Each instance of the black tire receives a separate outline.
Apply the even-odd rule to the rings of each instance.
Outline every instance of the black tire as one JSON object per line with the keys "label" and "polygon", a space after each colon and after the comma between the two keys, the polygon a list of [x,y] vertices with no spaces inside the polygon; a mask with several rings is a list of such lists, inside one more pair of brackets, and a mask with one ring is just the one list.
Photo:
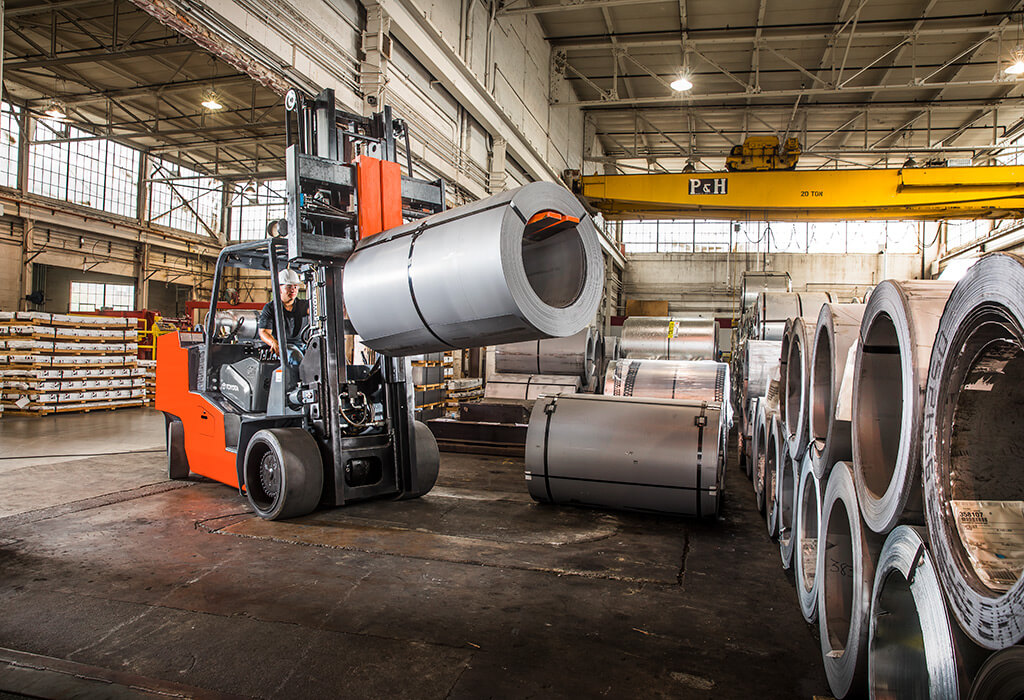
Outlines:
{"label": "black tire", "polygon": [[167,475],[170,480],[183,480],[189,478],[190,470],[184,444],[184,427],[182,421],[176,418],[168,418],[167,425]]}
{"label": "black tire", "polygon": [[323,489],[323,465],[319,448],[314,438],[302,428],[277,428],[260,430],[252,438],[247,446],[244,461],[244,485],[250,506],[263,519],[274,520],[298,517],[311,513],[320,502]]}
{"label": "black tire", "polygon": [[427,426],[422,421],[414,421],[414,427],[416,482],[400,494],[399,500],[418,498],[429,492],[435,485],[439,471],[439,452],[435,438]]}

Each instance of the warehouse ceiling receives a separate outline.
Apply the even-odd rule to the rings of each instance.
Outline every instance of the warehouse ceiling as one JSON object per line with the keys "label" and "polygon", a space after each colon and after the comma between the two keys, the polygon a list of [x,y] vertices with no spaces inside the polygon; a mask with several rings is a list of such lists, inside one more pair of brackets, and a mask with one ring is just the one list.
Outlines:
{"label": "warehouse ceiling", "polygon": [[[1003,72],[1024,41],[1020,0],[713,0],[505,0],[498,16],[536,15],[553,47],[553,70],[564,74],[577,90],[552,97],[560,104],[576,104],[586,111],[605,153],[593,159],[611,172],[681,170],[690,162],[698,169],[722,169],[728,149],[752,135],[798,136],[805,152],[798,167],[897,167],[911,157],[921,163],[931,159],[970,158],[986,163],[995,144],[1021,130],[1023,82]],[[689,92],[677,93],[669,85],[686,70],[694,86]]]}
{"label": "warehouse ceiling", "polygon": [[[70,124],[133,145],[201,171],[233,179],[283,173],[283,97],[256,82],[161,23],[126,0],[56,0],[48,4],[33,0],[8,0],[4,13],[4,94],[41,115],[51,108],[55,98]],[[212,93],[222,108],[211,110],[201,105]]]}

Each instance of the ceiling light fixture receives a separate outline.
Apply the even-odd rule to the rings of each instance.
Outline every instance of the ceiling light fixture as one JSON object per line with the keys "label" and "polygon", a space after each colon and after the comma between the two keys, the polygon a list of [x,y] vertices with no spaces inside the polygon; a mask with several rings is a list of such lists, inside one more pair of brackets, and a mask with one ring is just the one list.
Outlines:
{"label": "ceiling light fixture", "polygon": [[1003,70],[1007,75],[1018,76],[1024,74],[1024,49],[1018,48],[1010,55],[1011,63]]}
{"label": "ceiling light fixture", "polygon": [[208,110],[215,111],[223,109],[223,105],[220,101],[219,97],[212,89],[204,93],[201,105]]}
{"label": "ceiling light fixture", "polygon": [[689,77],[685,75],[682,75],[671,83],[670,82],[670,87],[677,92],[684,92],[693,88],[693,84]]}
{"label": "ceiling light fixture", "polygon": [[49,117],[55,120],[62,121],[67,118],[66,110],[63,104],[57,100],[51,100],[44,113]]}

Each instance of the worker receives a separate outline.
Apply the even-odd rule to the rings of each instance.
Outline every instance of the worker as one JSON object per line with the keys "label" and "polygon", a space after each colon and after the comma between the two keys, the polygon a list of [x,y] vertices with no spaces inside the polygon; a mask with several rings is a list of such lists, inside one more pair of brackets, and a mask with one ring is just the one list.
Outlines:
{"label": "worker", "polygon": [[[278,279],[285,326],[285,348],[299,346],[302,334],[308,325],[308,300],[298,298],[301,281],[297,273],[288,267],[279,272]],[[273,299],[265,304],[259,316],[257,325],[260,339],[279,355],[281,351],[278,339]]]}

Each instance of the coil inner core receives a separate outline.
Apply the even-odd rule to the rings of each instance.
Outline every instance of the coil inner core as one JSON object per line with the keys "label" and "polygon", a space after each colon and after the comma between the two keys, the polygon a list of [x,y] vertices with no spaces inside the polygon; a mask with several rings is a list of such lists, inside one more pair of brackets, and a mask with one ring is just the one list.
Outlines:
{"label": "coil inner core", "polygon": [[575,302],[582,292],[588,272],[583,241],[576,226],[570,226],[551,232],[550,228],[535,232],[525,231],[522,239],[521,254],[526,277],[532,289],[546,305],[557,308],[566,308]]}

